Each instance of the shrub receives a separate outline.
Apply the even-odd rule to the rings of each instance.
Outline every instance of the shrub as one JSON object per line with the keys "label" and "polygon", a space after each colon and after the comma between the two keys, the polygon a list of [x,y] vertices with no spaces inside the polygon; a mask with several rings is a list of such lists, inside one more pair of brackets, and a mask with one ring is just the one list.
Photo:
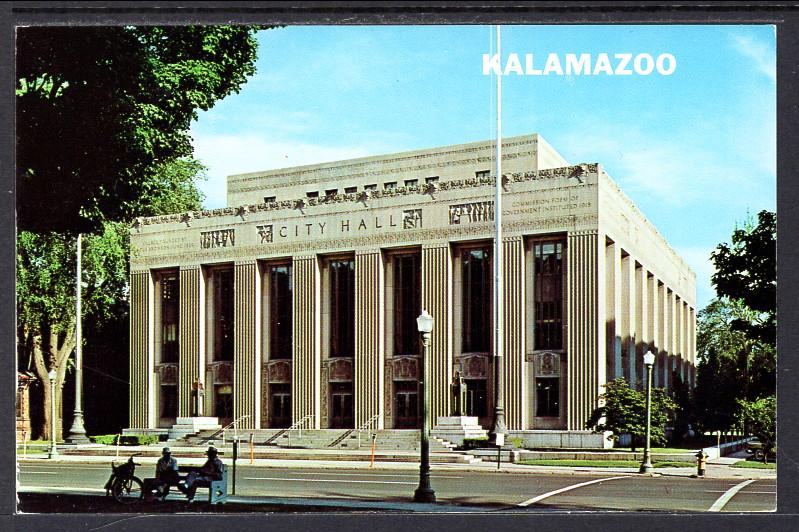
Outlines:
{"label": "shrub", "polygon": [[465,450],[475,449],[479,448],[486,447],[488,443],[488,437],[482,438],[465,438],[461,447]]}
{"label": "shrub", "polygon": [[[119,443],[121,445],[146,445],[160,442],[159,441],[159,435],[129,434],[126,435],[121,435]],[[119,435],[115,434],[109,435],[99,435],[90,437],[92,442],[107,445],[116,445]]]}

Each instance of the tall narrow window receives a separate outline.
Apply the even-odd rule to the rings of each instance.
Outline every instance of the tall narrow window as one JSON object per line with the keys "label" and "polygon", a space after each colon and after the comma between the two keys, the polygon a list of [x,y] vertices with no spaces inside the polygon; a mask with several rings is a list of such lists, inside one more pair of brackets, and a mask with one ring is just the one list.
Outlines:
{"label": "tall narrow window", "polygon": [[161,278],[161,358],[160,363],[174,363],[178,362],[179,356],[178,348],[179,320],[179,283],[177,273],[164,274]]}
{"label": "tall narrow window", "polygon": [[214,307],[216,311],[214,318],[214,360],[218,360],[233,361],[234,343],[234,273],[232,269],[216,270],[214,274]]}
{"label": "tall narrow window", "polygon": [[489,352],[491,348],[491,315],[492,309],[491,286],[491,276],[492,264],[490,251],[484,248],[464,250],[461,256],[462,268],[462,352]]}
{"label": "tall narrow window", "polygon": [[270,297],[269,306],[269,346],[271,359],[290,359],[292,355],[293,314],[292,299],[292,274],[291,265],[269,266],[269,283]]}
{"label": "tall narrow window", "polygon": [[354,259],[337,259],[329,261],[330,288],[330,357],[354,357],[354,316],[355,311],[354,298]]}
{"label": "tall narrow window", "polygon": [[404,254],[395,256],[393,260],[394,306],[394,356],[418,355],[420,351],[419,346],[420,341],[416,319],[421,312],[421,257],[417,254]]}
{"label": "tall narrow window", "polygon": [[538,350],[563,348],[563,241],[543,241],[534,243],[535,276],[534,283],[534,348]]}

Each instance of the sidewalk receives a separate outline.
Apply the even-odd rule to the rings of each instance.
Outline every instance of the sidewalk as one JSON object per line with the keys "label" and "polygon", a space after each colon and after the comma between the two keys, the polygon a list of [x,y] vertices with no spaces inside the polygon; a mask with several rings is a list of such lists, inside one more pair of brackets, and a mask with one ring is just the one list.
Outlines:
{"label": "sidewalk", "polygon": [[[320,449],[271,449],[259,449],[257,457],[250,461],[249,452],[240,452],[237,461],[238,466],[271,468],[348,469],[419,471],[419,453],[394,451],[386,453],[376,452],[374,466],[369,465],[370,452],[361,450],[335,451]],[[440,453],[431,453],[431,470],[436,471],[448,471],[452,470],[489,473],[601,475],[605,473],[639,475],[638,468],[610,467],[573,467],[525,465],[503,462],[498,469],[496,462],[456,463],[438,463],[435,456]],[[117,459],[114,447],[91,445],[67,448],[65,445],[53,462],[98,463],[123,462],[132,454],[140,451],[148,455],[134,458],[140,464],[155,464],[164,444],[146,446],[131,446],[121,447]],[[729,467],[747,456],[738,454],[709,461],[706,472],[706,478],[756,479],[763,478],[776,478],[776,470],[737,468]],[[202,448],[194,447],[170,446],[174,456],[187,465],[201,464],[205,458]],[[656,468],[651,475],[691,477],[696,475],[696,467],[684,468]],[[51,461],[46,454],[34,454],[24,458],[19,455],[20,462]],[[221,458],[229,467],[232,463],[232,450],[222,447]],[[358,458],[349,460],[341,459],[342,455]],[[98,454],[98,451],[109,451],[113,454]]]}

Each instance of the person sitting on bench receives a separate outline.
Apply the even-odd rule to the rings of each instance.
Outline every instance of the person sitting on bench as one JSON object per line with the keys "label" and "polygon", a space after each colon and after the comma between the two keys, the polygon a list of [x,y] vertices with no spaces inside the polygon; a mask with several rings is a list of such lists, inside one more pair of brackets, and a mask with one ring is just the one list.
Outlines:
{"label": "person sitting on bench", "polygon": [[146,484],[143,489],[147,497],[152,497],[153,490],[157,490],[156,497],[163,501],[169,493],[170,486],[177,486],[180,479],[179,476],[177,460],[171,456],[171,450],[166,446],[162,451],[162,456],[158,461],[156,465],[156,477],[153,479],[145,479]]}
{"label": "person sitting on bench", "polygon": [[178,488],[187,496],[187,501],[192,503],[198,486],[210,486],[210,482],[216,480],[221,480],[223,475],[223,465],[221,461],[218,457],[218,451],[214,446],[210,446],[205,454],[209,457],[205,463],[197,470],[193,470],[189,472],[183,485],[178,484]]}

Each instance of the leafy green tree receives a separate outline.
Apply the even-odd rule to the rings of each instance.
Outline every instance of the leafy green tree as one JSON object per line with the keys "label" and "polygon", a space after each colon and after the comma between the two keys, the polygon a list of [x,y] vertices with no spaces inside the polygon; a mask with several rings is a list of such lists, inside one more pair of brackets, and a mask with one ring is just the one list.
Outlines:
{"label": "leafy green tree", "polygon": [[139,214],[151,195],[151,184],[161,165],[192,154],[189,129],[199,110],[208,110],[220,99],[239,90],[253,72],[257,46],[254,34],[257,28],[241,26],[95,27],[42,26],[17,28],[17,207],[19,230],[45,232],[90,232],[99,228],[103,221],[130,219]]}
{"label": "leafy green tree", "polygon": [[56,394],[59,406],[69,355],[75,346],[74,326],[75,235],[86,232],[84,320],[115,319],[124,308],[127,272],[127,232],[124,224],[137,216],[199,208],[199,195],[193,181],[200,169],[191,157],[189,129],[199,110],[209,110],[219,99],[238,91],[255,69],[257,27],[233,26],[103,27],[48,27],[19,27],[16,52],[18,278],[17,291],[20,367],[30,367],[41,383],[45,435],[49,424],[49,368],[57,369]]}
{"label": "leafy green tree", "polygon": [[[617,442],[620,436],[624,434],[631,434],[631,446],[634,451],[637,443],[644,440],[646,428],[646,398],[645,393],[632,389],[624,378],[618,378],[605,384],[605,392],[599,396],[601,406],[594,410],[586,424],[587,428],[599,433],[610,432],[608,438]],[[665,429],[670,417],[678,407],[672,399],[667,396],[662,388],[653,388],[651,399],[650,437],[653,444],[662,444],[666,442]]]}
{"label": "leafy green tree", "polygon": [[773,394],[753,401],[743,400],[738,399],[739,414],[739,418],[743,426],[747,427],[748,432],[759,439],[763,447],[763,461],[766,462],[769,455],[774,449],[776,442],[776,398]]}
{"label": "leafy green tree", "polygon": [[[17,300],[19,331],[19,367],[28,369],[37,377],[43,410],[38,433],[49,439],[50,395],[48,373],[50,368],[56,368],[55,392],[58,412],[62,411],[62,390],[71,355],[76,346],[75,321],[76,238],[57,232],[41,233],[21,231],[17,239]],[[95,339],[90,335],[84,336],[84,366],[101,365],[118,356],[116,367],[105,368],[118,371],[127,369],[127,282],[129,274],[129,225],[121,222],[105,222],[98,233],[85,235],[83,239],[82,267],[83,271],[82,306],[85,330],[105,339],[102,351],[93,350]],[[194,183],[204,176],[205,168],[195,160],[185,159],[162,165],[151,178],[148,206],[143,214],[156,215],[200,209],[203,197]],[[87,399],[85,409],[88,417],[92,403]],[[106,391],[99,390],[98,394],[107,400]],[[117,339],[114,345],[109,344],[110,337]]]}
{"label": "leafy green tree", "polygon": [[748,317],[735,320],[732,324],[734,329],[744,332],[748,338],[774,345],[776,338],[776,214],[765,210],[757,214],[757,223],[750,219],[745,223],[743,228],[734,230],[730,243],[721,243],[711,255],[716,270],[711,279],[719,297],[726,297],[733,301],[740,300],[752,313]]}

